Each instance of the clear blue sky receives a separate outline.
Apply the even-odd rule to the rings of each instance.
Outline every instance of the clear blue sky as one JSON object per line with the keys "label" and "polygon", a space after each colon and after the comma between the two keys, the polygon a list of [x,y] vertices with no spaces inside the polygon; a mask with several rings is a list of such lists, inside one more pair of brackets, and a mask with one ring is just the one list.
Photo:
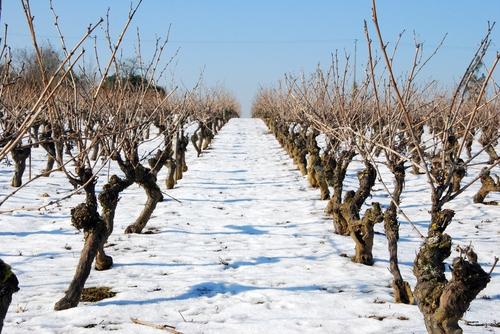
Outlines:
{"label": "clear blue sky", "polygon": [[[328,65],[331,53],[336,50],[352,52],[354,47],[354,39],[358,39],[358,56],[359,70],[365,61],[366,49],[363,31],[363,19],[371,20],[371,0],[302,0],[144,0],[123,46],[133,55],[136,26],[141,30],[144,56],[152,52],[155,36],[164,36],[172,23],[171,38],[168,51],[170,55],[180,46],[180,52],[172,69],[176,81],[190,87],[196,82],[203,68],[205,82],[209,85],[222,84],[235,94],[241,102],[244,114],[249,112],[252,99],[260,85],[267,86],[277,81],[287,72],[311,71],[318,63]],[[413,30],[429,52],[447,32],[448,36],[444,46],[422,75],[422,81],[431,77],[450,85],[460,77],[484,32],[488,21],[500,20],[500,0],[436,0],[400,1],[378,0],[378,11],[384,36],[387,41],[394,41],[401,30],[406,29],[406,37],[402,42],[398,60],[401,65],[407,64],[413,52]],[[107,8],[111,7],[112,31],[117,34],[126,18],[131,2],[124,0],[53,0],[64,32],[69,41],[74,43],[89,24],[106,13]],[[9,25],[10,45],[16,48],[30,46],[28,32],[19,0],[3,0],[2,22]],[[39,38],[58,46],[58,39],[48,7],[48,0],[32,0],[32,9]],[[499,24],[493,36],[492,54],[500,49]]]}

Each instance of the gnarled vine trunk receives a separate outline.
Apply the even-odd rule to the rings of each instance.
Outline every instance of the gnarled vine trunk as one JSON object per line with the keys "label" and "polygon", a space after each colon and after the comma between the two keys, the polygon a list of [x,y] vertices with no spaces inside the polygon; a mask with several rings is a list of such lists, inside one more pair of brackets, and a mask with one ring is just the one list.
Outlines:
{"label": "gnarled vine trunk", "polygon": [[17,147],[12,150],[11,154],[14,161],[14,174],[12,178],[11,185],[14,187],[20,187],[22,184],[22,179],[26,166],[26,159],[30,156],[31,152],[30,147]]}
{"label": "gnarled vine trunk", "polygon": [[349,192],[344,196],[344,200],[342,201],[343,182],[344,182],[348,167],[355,155],[355,151],[343,151],[340,155],[336,162],[333,173],[333,194],[325,210],[326,213],[332,215],[334,228],[335,233],[341,235],[349,235],[348,223],[346,218],[349,214],[349,205],[343,205],[343,203],[349,202],[354,195],[354,192]]}
{"label": "gnarled vine trunk", "polygon": [[9,265],[8,265],[0,259],[0,333],[2,332],[4,319],[5,319],[8,309],[12,300],[12,295],[19,290],[18,284],[19,284],[18,280],[16,276],[12,271]]}
{"label": "gnarled vine trunk", "polygon": [[479,139],[480,144],[484,147],[485,152],[488,154],[489,158],[488,164],[493,164],[500,159],[494,147],[498,144],[498,138],[497,136],[498,132],[498,128],[491,124],[486,124],[482,129],[482,133]]}
{"label": "gnarled vine trunk", "polygon": [[86,281],[90,273],[92,265],[98,251],[103,245],[106,239],[107,231],[105,224],[97,211],[97,200],[95,192],[95,185],[96,181],[91,169],[81,169],[78,173],[79,177],[78,184],[83,185],[86,195],[86,202],[80,204],[71,210],[71,217],[72,225],[79,229],[83,229],[84,233],[84,246],[81,252],[76,271],[68,289],[66,291],[65,296],[58,301],[53,308],[56,310],[63,310],[77,306]]}
{"label": "gnarled vine trunk", "polygon": [[334,206],[334,216],[339,220],[335,223],[342,228],[342,232],[349,234],[355,243],[355,255],[352,261],[368,265],[373,265],[373,257],[372,253],[374,233],[373,226],[383,220],[381,209],[379,203],[373,203],[371,208],[367,209],[362,219],[359,213],[364,202],[370,195],[371,189],[375,183],[376,177],[376,171],[372,164],[365,160],[365,169],[358,173],[359,186],[356,192],[351,191],[346,194],[343,204]]}
{"label": "gnarled vine trunk", "polygon": [[464,166],[463,165],[464,161],[462,159],[458,159],[458,165],[454,170],[452,176],[451,185],[452,183],[452,191],[455,192],[459,191],[461,187],[461,182],[463,178],[464,178],[466,174],[466,170]]}
{"label": "gnarled vine trunk", "polygon": [[317,132],[314,132],[308,136],[308,153],[307,168],[307,174],[310,185],[315,188],[320,188],[321,194],[321,199],[325,200],[329,199],[330,195],[329,191],[326,177],[324,171],[321,158],[319,154],[320,150],[316,141]]}
{"label": "gnarled vine trunk", "polygon": [[200,147],[202,151],[207,149],[210,145],[214,136],[213,132],[211,129],[212,123],[204,124],[206,123],[204,123],[201,128],[201,138],[202,140],[200,145],[198,146]]}
{"label": "gnarled vine trunk", "polygon": [[366,265],[373,265],[373,254],[372,254],[374,234],[374,225],[383,221],[383,217],[379,202],[374,202],[371,208],[367,209],[364,214],[362,219],[352,217],[349,221],[349,227],[350,235],[355,242],[355,256],[352,258],[353,262],[360,263]]}
{"label": "gnarled vine trunk", "polygon": [[199,137],[197,133],[199,130],[198,128],[193,134],[190,139],[192,144],[196,151],[198,157],[200,156],[202,151],[201,150],[200,146],[198,144]]}
{"label": "gnarled vine trunk", "polygon": [[128,178],[123,179],[113,174],[107,184],[103,186],[103,191],[99,194],[98,198],[102,208],[102,219],[106,228],[106,232],[104,240],[100,243],[97,251],[95,267],[96,270],[106,270],[111,268],[113,264],[113,260],[111,256],[106,255],[104,249],[104,245],[113,231],[114,225],[114,218],[119,199],[119,194],[131,185],[134,182]]}
{"label": "gnarled vine trunk", "polygon": [[[69,287],[66,292],[64,297],[57,302],[54,307],[55,310],[62,310],[74,307],[78,305],[85,283],[90,273],[93,262],[99,248],[104,244],[106,237],[106,227],[102,220],[96,218],[95,223],[95,227],[88,229],[85,233],[85,239],[84,246],[82,250],[75,274]],[[78,215],[78,213],[74,213],[74,215]]]}
{"label": "gnarled vine trunk", "polygon": [[51,136],[50,132],[42,132],[40,136],[42,141],[40,145],[45,149],[48,155],[47,159],[47,163],[42,175],[46,177],[49,177],[51,173],[54,168],[54,166],[56,155],[56,147]]}
{"label": "gnarled vine trunk", "polygon": [[157,181],[156,177],[149,168],[146,168],[140,165],[135,167],[135,180],[140,186],[144,188],[147,196],[147,200],[145,205],[142,211],[139,216],[134,223],[130,225],[125,229],[125,233],[141,233],[144,228],[149,220],[153,212],[156,207],[157,203],[163,201],[163,195],[161,191],[156,182]]}
{"label": "gnarled vine trunk", "polygon": [[477,193],[474,195],[473,199],[474,203],[480,203],[485,204],[496,205],[497,203],[496,201],[492,201],[486,202],[484,201],[490,192],[500,192],[500,180],[497,175],[496,182],[490,175],[490,171],[486,169],[481,172],[481,186]]}
{"label": "gnarled vine trunk", "polygon": [[393,278],[391,285],[394,293],[394,299],[396,303],[413,304],[414,302],[413,294],[409,283],[404,280],[399,269],[398,256],[399,224],[397,217],[397,207],[396,203],[399,205],[402,192],[404,187],[405,177],[405,171],[404,162],[398,162],[400,163],[395,163],[390,166],[392,172],[394,176],[395,185],[392,195],[392,200],[388,208],[384,214],[384,228],[387,240],[388,240],[389,260],[389,268]]}
{"label": "gnarled vine trunk", "polygon": [[183,172],[187,171],[187,166],[186,162],[185,155],[187,149],[188,141],[189,143],[187,136],[186,138],[182,132],[178,134],[176,139],[175,158],[176,162],[177,162],[175,170],[175,179],[180,181],[183,177]]}
{"label": "gnarled vine trunk", "polygon": [[431,223],[428,234],[415,259],[413,271],[417,279],[414,295],[420,310],[423,314],[427,331],[431,334],[450,334],[463,333],[458,323],[479,292],[485,288],[490,279],[489,274],[485,272],[477,262],[477,256],[470,247],[459,257],[454,259],[452,269],[452,278],[449,282],[445,276],[445,267],[444,260],[450,256],[452,243],[450,236],[444,232],[454,216],[454,211],[447,209],[442,210],[433,210]]}
{"label": "gnarled vine trunk", "polygon": [[167,163],[168,169],[168,175],[166,181],[166,188],[169,189],[173,189],[176,183],[175,177],[175,173],[177,168],[177,165],[175,159],[171,158]]}
{"label": "gnarled vine trunk", "polygon": [[355,155],[355,151],[343,151],[337,160],[332,156],[327,160],[330,164],[332,176],[330,181],[333,188],[333,194],[324,212],[333,216],[333,222],[335,230],[335,233],[342,235],[348,235],[347,226],[343,222],[339,212],[342,201],[342,197],[343,185],[348,167]]}

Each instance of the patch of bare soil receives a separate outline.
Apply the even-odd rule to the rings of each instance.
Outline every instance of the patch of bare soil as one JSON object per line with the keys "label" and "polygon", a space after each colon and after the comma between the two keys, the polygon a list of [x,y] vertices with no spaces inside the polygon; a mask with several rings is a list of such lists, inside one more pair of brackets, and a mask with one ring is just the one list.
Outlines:
{"label": "patch of bare soil", "polygon": [[114,297],[116,295],[116,291],[114,293],[110,287],[91,287],[89,288],[84,288],[82,292],[82,294],[80,298],[80,301],[85,302],[97,302],[101,300]]}

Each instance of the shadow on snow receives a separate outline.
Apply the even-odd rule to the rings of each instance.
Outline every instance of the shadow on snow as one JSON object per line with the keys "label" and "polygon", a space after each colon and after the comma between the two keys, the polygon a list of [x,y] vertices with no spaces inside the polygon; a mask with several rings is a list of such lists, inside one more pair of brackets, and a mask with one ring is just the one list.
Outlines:
{"label": "shadow on snow", "polygon": [[235,283],[230,284],[222,282],[204,282],[193,286],[187,291],[177,296],[166,298],[155,298],[147,300],[113,300],[97,303],[96,306],[121,305],[138,305],[155,304],[163,302],[188,300],[190,299],[203,297],[212,298],[218,295],[235,295],[249,291],[266,290],[272,290],[294,292],[308,292],[321,291],[322,287],[318,285],[299,286],[289,287],[263,287],[243,285]]}

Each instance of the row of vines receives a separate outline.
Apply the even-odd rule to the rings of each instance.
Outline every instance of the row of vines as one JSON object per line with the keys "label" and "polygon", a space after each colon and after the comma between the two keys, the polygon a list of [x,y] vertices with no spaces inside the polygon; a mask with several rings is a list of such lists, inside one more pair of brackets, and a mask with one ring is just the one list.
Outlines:
{"label": "row of vines", "polygon": [[[45,207],[53,206],[78,194],[85,200],[71,209],[71,225],[84,232],[84,243],[74,276],[63,296],[54,306],[57,311],[77,306],[94,261],[96,270],[112,269],[113,259],[105,253],[104,245],[113,231],[115,213],[124,190],[134,184],[141,186],[148,199],[140,215],[126,228],[125,233],[142,233],[157,205],[164,200],[164,189],[171,189],[187,170],[186,153],[188,146],[192,145],[199,155],[207,149],[215,135],[228,120],[239,115],[239,104],[224,88],[206,88],[201,82],[189,90],[182,90],[174,84],[167,88],[158,84],[165,81],[166,69],[171,62],[166,56],[167,39],[158,39],[152,55],[141,54],[140,36],[137,32],[136,56],[132,59],[122,59],[122,42],[141,2],[131,9],[120,34],[114,41],[109,31],[109,14],[87,28],[78,43],[73,46],[68,45],[61,30],[56,12],[51,5],[55,28],[60,37],[60,52],[52,46],[41,46],[38,42],[33,15],[28,0],[22,2],[34,49],[19,53],[8,46],[8,28],[0,40],[0,158],[13,164],[11,192],[0,199],[0,208],[21,190],[39,178],[48,178],[55,174],[62,174],[74,190],[62,197],[50,201]],[[18,280],[9,266],[0,259],[0,331],[13,294],[18,290]],[[38,151],[47,156],[46,167],[42,170],[32,170],[30,157]],[[104,34],[108,49],[101,51],[95,41],[99,28]],[[121,175],[105,175],[111,164],[120,168]],[[81,59],[90,53],[95,67],[87,66]],[[157,175],[163,167],[167,169],[166,179],[160,183]],[[2,210],[1,214],[6,214],[17,209]],[[42,208],[31,208],[27,202],[25,210]]]}
{"label": "row of vines", "polygon": [[[423,83],[416,78],[437,50],[426,57],[423,53],[423,45],[417,42],[411,65],[404,75],[397,76],[394,70],[398,44],[391,51],[382,37],[374,1],[372,23],[364,26],[368,56],[363,79],[355,83],[350,57],[341,58],[335,53],[328,69],[319,68],[309,76],[286,75],[274,88],[262,88],[254,100],[253,116],[262,118],[312,186],[320,189],[321,199],[327,201],[325,212],[332,217],[334,233],[352,238],[354,249],[353,261],[368,266],[373,265],[374,224],[383,223],[389,254],[389,265],[395,302],[419,305],[429,333],[462,333],[458,322],[481,290],[487,286],[497,261],[495,257],[491,270],[482,268],[471,244],[458,246],[459,256],[451,261],[451,277],[446,275],[446,261],[452,252],[452,238],[446,231],[456,213],[446,206],[475,183],[481,184],[473,199],[474,203],[494,205],[499,204],[486,199],[490,192],[500,192],[500,180],[493,175],[500,161],[497,151],[498,147],[500,115],[500,88],[494,80],[494,73],[500,59],[499,52],[487,59],[494,24],[490,26],[455,89],[442,91],[436,82]],[[426,196],[430,196],[428,211],[428,228],[425,232],[414,226],[414,232],[422,242],[413,264],[416,285],[412,288],[400,272],[398,261],[399,220],[412,221],[400,207],[408,172],[426,178]],[[344,191],[347,171],[355,159],[361,161],[363,166],[357,173],[358,185],[354,190]],[[384,188],[390,199],[387,205],[367,201],[376,183]],[[392,179],[382,178],[381,169],[387,170]],[[472,166],[483,165],[480,173]],[[465,182],[464,176],[476,173]]]}

